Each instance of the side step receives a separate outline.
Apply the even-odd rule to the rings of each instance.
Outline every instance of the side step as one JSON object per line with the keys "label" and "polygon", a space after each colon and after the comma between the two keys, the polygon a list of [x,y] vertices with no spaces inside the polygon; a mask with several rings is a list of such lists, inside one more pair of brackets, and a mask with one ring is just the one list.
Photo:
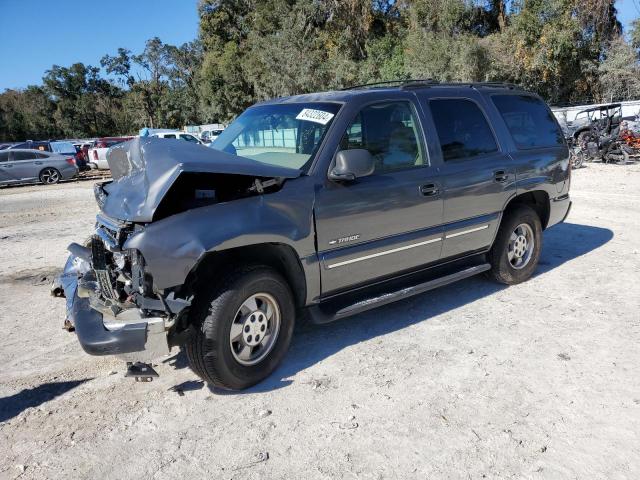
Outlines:
{"label": "side step", "polygon": [[[372,297],[355,299],[353,302],[326,302],[330,305],[322,305],[314,306],[309,309],[311,323],[322,324],[328,323],[357,314],[361,313],[374,308],[429,291],[454,282],[488,271],[492,267],[487,262],[469,267],[459,271],[425,281],[420,283],[377,295]],[[332,303],[334,308],[329,307]]]}

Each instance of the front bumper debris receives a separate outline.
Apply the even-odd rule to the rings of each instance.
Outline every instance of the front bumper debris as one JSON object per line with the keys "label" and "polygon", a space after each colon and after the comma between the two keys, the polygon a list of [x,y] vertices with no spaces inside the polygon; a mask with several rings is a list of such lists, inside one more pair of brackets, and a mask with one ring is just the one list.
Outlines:
{"label": "front bumper debris", "polygon": [[149,361],[169,353],[166,319],[160,316],[143,316],[140,310],[131,308],[112,315],[105,311],[100,311],[91,306],[92,296],[96,294],[85,286],[78,278],[92,271],[88,261],[72,254],[67,261],[64,272],[58,277],[52,288],[52,292],[57,288],[62,288],[67,302],[67,318],[64,324],[73,326],[83,350],[90,355],[119,355],[135,361]]}

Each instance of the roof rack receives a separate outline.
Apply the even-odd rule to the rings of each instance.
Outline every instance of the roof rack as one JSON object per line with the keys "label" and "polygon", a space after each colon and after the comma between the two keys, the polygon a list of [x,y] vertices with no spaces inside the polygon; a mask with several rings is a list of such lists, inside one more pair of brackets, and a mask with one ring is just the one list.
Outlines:
{"label": "roof rack", "polygon": [[518,85],[506,82],[491,81],[483,82],[441,82],[433,81],[428,84],[417,84],[419,83],[403,85],[399,88],[405,89],[418,88],[426,86],[460,87],[481,88],[497,88],[516,89],[520,88]]}
{"label": "roof rack", "polygon": [[456,87],[485,88],[499,88],[516,89],[521,87],[512,83],[495,81],[479,82],[442,82],[429,78],[427,79],[411,79],[384,81],[362,84],[348,87],[341,89],[342,91],[372,88],[381,88],[387,86],[396,86],[401,89],[406,89],[430,87],[435,86]]}
{"label": "roof rack", "polygon": [[340,89],[342,91],[362,89],[373,87],[382,87],[390,85],[397,85],[400,87],[411,84],[428,84],[439,83],[435,80],[431,79],[397,79],[399,80],[382,81],[363,84],[356,85],[347,87]]}

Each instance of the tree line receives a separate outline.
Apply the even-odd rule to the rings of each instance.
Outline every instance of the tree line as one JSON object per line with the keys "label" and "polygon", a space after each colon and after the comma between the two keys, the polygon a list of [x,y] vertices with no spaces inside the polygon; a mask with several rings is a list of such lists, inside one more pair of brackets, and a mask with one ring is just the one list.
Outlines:
{"label": "tree line", "polygon": [[143,126],[177,128],[186,125],[229,121],[251,104],[263,99],[379,81],[414,78],[429,78],[442,81],[507,81],[541,94],[551,105],[640,98],[640,21],[635,21],[630,32],[623,32],[612,0],[199,0],[199,38],[179,46],[167,45],[158,38],[150,39],[141,53],[122,48],[101,58],[99,67],[77,63],[67,67],[54,65],[43,75],[42,84],[0,93],[0,140],[90,137],[133,133]]}

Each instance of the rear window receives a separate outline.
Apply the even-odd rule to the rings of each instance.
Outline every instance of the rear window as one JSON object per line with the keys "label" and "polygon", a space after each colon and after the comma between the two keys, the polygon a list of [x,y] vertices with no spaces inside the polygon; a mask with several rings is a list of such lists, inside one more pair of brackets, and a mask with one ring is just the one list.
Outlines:
{"label": "rear window", "polygon": [[496,152],[498,147],[491,129],[482,111],[473,101],[464,99],[436,99],[429,102],[430,107],[440,143],[444,161],[475,157]]}
{"label": "rear window", "polygon": [[76,150],[75,146],[69,142],[52,142],[50,143],[52,151],[56,153],[71,154],[75,154]]}
{"label": "rear window", "polygon": [[562,132],[549,109],[540,99],[527,95],[493,95],[492,99],[505,122],[518,149],[527,149],[559,146],[565,144]]}

